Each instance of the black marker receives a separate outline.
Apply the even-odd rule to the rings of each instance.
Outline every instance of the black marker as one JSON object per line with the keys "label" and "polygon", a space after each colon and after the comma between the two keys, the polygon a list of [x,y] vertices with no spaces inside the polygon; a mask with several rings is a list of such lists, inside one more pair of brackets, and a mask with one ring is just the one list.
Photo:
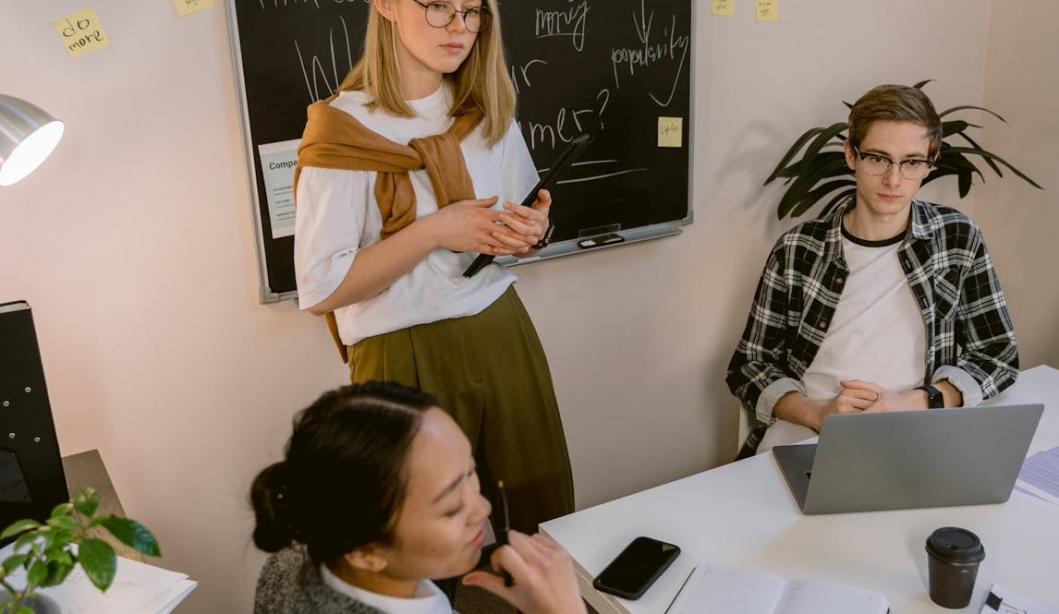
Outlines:
{"label": "black marker", "polygon": [[[509,544],[509,536],[510,524],[508,504],[503,482],[501,479],[498,483],[498,508],[496,513],[499,515],[498,521],[499,527],[497,537],[496,535],[498,548]],[[505,586],[509,587],[513,586],[513,580],[510,574],[505,570],[503,574]]]}
{"label": "black marker", "polygon": [[[546,173],[530,192],[521,204],[526,207],[531,207],[536,200],[539,191],[550,187],[555,181],[560,171],[575,160],[584,148],[593,140],[590,134],[582,134],[572,139],[553,162]],[[463,277],[472,277],[494,260],[494,255],[480,254],[464,272]]]}

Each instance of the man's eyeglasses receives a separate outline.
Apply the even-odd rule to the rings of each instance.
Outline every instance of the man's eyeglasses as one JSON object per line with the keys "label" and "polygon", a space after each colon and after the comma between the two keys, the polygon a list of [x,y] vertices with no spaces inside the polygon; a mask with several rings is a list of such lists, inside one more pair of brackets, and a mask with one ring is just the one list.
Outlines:
{"label": "man's eyeglasses", "polygon": [[419,0],[412,0],[425,9],[426,20],[429,25],[436,28],[443,28],[452,23],[458,13],[462,15],[464,24],[469,32],[478,33],[487,29],[491,19],[491,14],[483,7],[479,7],[462,10],[456,9],[454,5],[447,1],[441,0],[436,0],[424,3]]}
{"label": "man's eyeglasses", "polygon": [[[853,148],[854,152],[861,159],[865,171],[870,175],[876,176],[888,174],[896,161],[882,154],[860,152],[857,148]],[[901,176],[908,180],[920,180],[926,178],[935,164],[929,160],[913,158],[897,162]]]}

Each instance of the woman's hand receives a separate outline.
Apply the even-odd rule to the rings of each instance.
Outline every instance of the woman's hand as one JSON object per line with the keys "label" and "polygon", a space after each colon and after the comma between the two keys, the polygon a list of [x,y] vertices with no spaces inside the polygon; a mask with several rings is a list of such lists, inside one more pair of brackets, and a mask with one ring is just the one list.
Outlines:
{"label": "woman's hand", "polygon": [[542,240],[549,226],[549,216],[551,201],[550,191],[541,189],[538,193],[537,198],[532,207],[526,207],[510,202],[503,203],[504,212],[500,213],[499,219],[503,226],[495,229],[493,233],[495,240],[516,253],[525,253]]}
{"label": "woman's hand", "polygon": [[507,601],[525,614],[585,614],[586,610],[578,589],[578,584],[569,554],[556,542],[539,534],[531,536],[512,530],[509,534],[509,545],[498,547],[490,559],[495,570],[507,571],[513,578],[513,586],[505,587],[502,577],[483,571],[474,571],[463,577],[463,585],[482,587]]}
{"label": "woman's hand", "polygon": [[495,196],[490,198],[458,201],[441,208],[435,212],[416,221],[429,224],[429,232],[435,247],[448,249],[457,252],[476,252],[494,256],[513,255],[516,251],[495,237],[495,230],[502,227],[500,217],[504,213],[491,208],[499,199]]}

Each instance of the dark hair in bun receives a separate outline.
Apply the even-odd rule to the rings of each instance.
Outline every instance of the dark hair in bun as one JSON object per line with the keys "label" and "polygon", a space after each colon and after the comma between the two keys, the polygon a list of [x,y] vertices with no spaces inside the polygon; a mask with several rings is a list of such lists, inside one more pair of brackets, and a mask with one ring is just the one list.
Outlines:
{"label": "dark hair in bun", "polygon": [[403,470],[411,442],[420,427],[423,412],[438,405],[433,395],[391,382],[367,382],[342,387],[324,394],[310,406],[295,416],[292,434],[286,446],[285,460],[271,465],[259,473],[252,484],[250,496],[256,521],[253,537],[255,545],[266,552],[276,552],[296,542],[304,544],[314,562],[327,562],[368,543],[391,543],[394,520],[404,501],[406,481]]}

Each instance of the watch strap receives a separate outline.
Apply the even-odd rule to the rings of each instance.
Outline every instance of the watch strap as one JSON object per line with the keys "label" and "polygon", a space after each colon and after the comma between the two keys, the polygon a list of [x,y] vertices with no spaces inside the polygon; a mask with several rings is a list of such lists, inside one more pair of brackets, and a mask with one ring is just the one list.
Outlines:
{"label": "watch strap", "polygon": [[927,384],[917,387],[917,390],[924,390],[928,395],[928,409],[937,409],[944,408],[944,397],[941,391],[933,385]]}

